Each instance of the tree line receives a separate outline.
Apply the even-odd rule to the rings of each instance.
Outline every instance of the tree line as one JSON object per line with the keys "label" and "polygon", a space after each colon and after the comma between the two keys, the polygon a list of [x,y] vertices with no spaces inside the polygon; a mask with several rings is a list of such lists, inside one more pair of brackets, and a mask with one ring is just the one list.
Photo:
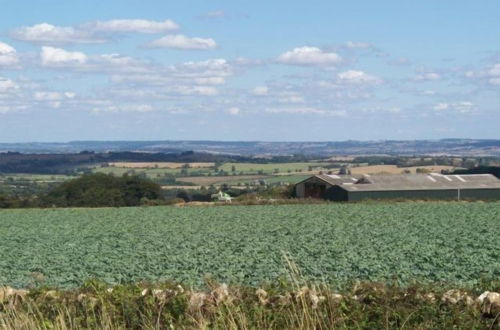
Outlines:
{"label": "tree line", "polygon": [[76,179],[67,181],[52,189],[48,192],[40,195],[23,196],[0,194],[0,208],[54,207],[117,207],[161,204],[164,200],[164,196],[162,192],[161,186],[149,180],[136,176],[125,175],[120,177],[100,173],[94,174],[84,175]]}

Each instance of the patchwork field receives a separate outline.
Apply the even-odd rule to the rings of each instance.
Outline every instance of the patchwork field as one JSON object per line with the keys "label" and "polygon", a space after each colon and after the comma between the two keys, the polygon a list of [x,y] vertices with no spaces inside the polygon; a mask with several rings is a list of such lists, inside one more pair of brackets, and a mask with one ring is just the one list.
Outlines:
{"label": "patchwork field", "polygon": [[257,163],[225,163],[220,168],[227,172],[231,172],[234,166],[236,172],[251,173],[258,173],[260,170],[263,174],[282,173],[301,171],[305,172],[311,169],[316,170],[323,169],[323,167],[328,165],[331,163],[302,162],[304,163],[265,163],[261,164]]}
{"label": "patchwork field", "polygon": [[181,168],[187,164],[189,165],[189,168],[206,168],[214,166],[214,162],[200,162],[186,163],[164,162],[113,162],[108,164],[109,166],[127,168],[168,168],[177,169]]}
{"label": "patchwork field", "polygon": [[184,177],[180,177],[176,180],[180,183],[186,182],[201,186],[203,185],[205,186],[215,184],[221,184],[225,183],[230,184],[236,184],[239,182],[249,182],[257,180],[270,178],[269,176],[257,175],[236,175],[234,176],[204,176]]}
{"label": "patchwork field", "polygon": [[285,205],[281,206],[243,206],[180,208],[170,207],[86,209],[0,210],[0,284],[21,287],[43,284],[71,287],[78,286],[86,279],[95,277],[112,284],[131,281],[173,279],[200,286],[205,275],[211,275],[218,280],[231,283],[256,284],[276,279],[287,274],[284,254],[293,259],[300,268],[305,278],[340,285],[356,279],[409,283],[415,280],[457,283],[472,283],[484,278],[500,278],[500,254],[497,241],[500,236],[500,203],[368,203],[362,204]]}

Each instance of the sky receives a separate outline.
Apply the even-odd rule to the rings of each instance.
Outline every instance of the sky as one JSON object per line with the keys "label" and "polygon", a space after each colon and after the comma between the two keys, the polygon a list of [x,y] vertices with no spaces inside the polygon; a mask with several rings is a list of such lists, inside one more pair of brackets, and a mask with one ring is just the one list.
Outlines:
{"label": "sky", "polygon": [[0,0],[0,142],[58,142],[80,140],[156,140],[311,141],[466,138],[500,138],[500,1],[426,0],[412,1],[332,0],[286,1],[188,0],[184,1],[148,0]]}

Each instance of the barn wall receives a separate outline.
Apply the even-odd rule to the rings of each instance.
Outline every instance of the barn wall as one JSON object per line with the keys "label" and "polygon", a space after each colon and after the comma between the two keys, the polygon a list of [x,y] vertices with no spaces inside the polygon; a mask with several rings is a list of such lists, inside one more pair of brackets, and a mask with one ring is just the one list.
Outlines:
{"label": "barn wall", "polygon": [[335,185],[326,190],[325,195],[325,199],[327,199],[333,201],[348,201],[348,192],[340,187],[336,185]]}
{"label": "barn wall", "polygon": [[295,185],[295,191],[296,197],[301,198],[308,198],[307,192],[306,185],[310,184],[314,184],[322,186],[324,186],[324,191],[329,190],[327,189],[331,187],[331,185],[315,177],[312,177],[308,179]]}
{"label": "barn wall", "polygon": [[348,193],[348,201],[358,201],[370,199],[374,200],[383,199],[395,199],[424,200],[428,199],[445,200],[457,200],[458,194],[457,190],[453,189],[448,190],[425,190],[403,191],[360,191],[356,192],[350,191]]}
{"label": "barn wall", "polygon": [[500,189],[468,189],[466,190],[461,190],[460,193],[461,199],[468,200],[500,200]]}
{"label": "barn wall", "polygon": [[297,198],[304,198],[305,196],[305,182],[301,182],[301,183],[296,184],[295,189],[295,193]]}

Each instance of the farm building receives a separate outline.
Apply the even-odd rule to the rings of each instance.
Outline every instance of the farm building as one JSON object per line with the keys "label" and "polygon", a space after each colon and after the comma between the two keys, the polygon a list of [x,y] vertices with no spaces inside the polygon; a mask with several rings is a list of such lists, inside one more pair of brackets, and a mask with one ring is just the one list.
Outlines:
{"label": "farm building", "polygon": [[426,174],[386,175],[365,175],[359,178],[348,176],[317,175],[298,183],[295,187],[296,196],[300,198],[322,198],[337,201],[357,201],[370,199],[374,200],[383,199],[425,199],[448,200],[500,200],[500,180],[491,174],[445,175],[436,173]]}

